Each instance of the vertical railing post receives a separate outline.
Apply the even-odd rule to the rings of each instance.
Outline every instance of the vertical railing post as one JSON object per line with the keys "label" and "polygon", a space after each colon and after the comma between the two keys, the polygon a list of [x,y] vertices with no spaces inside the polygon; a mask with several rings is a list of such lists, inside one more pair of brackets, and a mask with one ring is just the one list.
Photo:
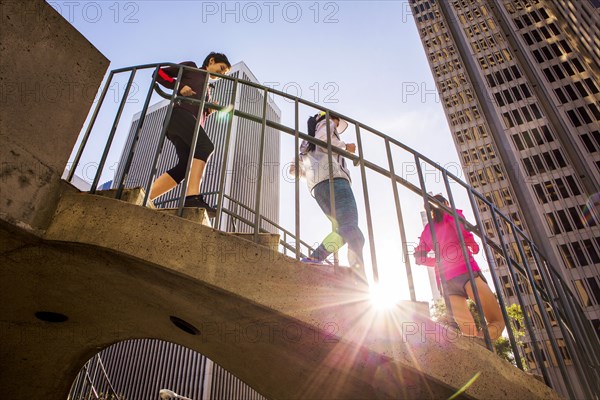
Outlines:
{"label": "vertical railing post", "polygon": [[265,87],[263,95],[263,99],[262,122],[260,142],[258,172],[256,188],[255,208],[254,209],[255,214],[254,223],[254,240],[257,244],[260,230],[261,210],[260,211],[262,196],[263,168],[265,147],[266,131],[267,112],[269,89]]}
{"label": "vertical railing post", "polygon": [[111,83],[114,75],[114,71],[111,71],[108,77],[95,108],[89,122],[81,143],[75,156],[74,160],[70,169],[67,176],[67,181],[71,182],[75,173],[75,171],[81,159],[84,150],[87,145],[88,140],[98,115],[99,111],[103,104],[106,94]]}
{"label": "vertical railing post", "polygon": [[[573,345],[571,333],[566,328],[560,311],[561,311],[556,302],[556,299],[560,299],[558,295],[556,295],[556,289],[548,279],[545,269],[545,267],[540,260],[535,246],[529,243],[533,258],[536,264],[549,302],[555,314],[556,320],[566,345],[568,352],[572,355],[575,367],[577,369],[582,385],[586,391],[588,399],[593,397],[593,391],[589,382],[593,382],[588,375],[588,370],[582,368],[582,363],[584,358],[577,348]],[[577,332],[576,326],[574,327],[575,332]],[[577,337],[581,337],[583,336],[578,334]],[[585,386],[582,381],[585,380]],[[565,308],[563,305],[563,311]],[[560,356],[560,352],[557,356]]]}
{"label": "vertical railing post", "polygon": [[235,114],[235,108],[239,78],[235,77],[233,84],[232,95],[230,103],[231,109],[229,113],[229,117],[224,147],[224,153],[222,159],[221,174],[220,172],[217,206],[217,210],[215,222],[215,229],[219,230],[221,227],[222,212],[224,201],[225,182],[227,173],[227,166],[230,150],[233,121]]}
{"label": "vertical railing post", "polygon": [[427,192],[419,155],[415,153],[414,156],[421,190],[421,194],[423,199],[430,232],[432,241],[432,246],[435,254],[437,271],[439,275],[442,288],[442,293],[448,315],[454,318],[452,309],[448,294],[447,283],[444,271],[441,264],[441,250],[437,241],[434,225],[431,214],[431,209],[429,197]]}
{"label": "vertical railing post", "polygon": [[403,216],[401,206],[398,190],[395,170],[393,160],[390,143],[388,138],[386,138],[385,143],[389,169],[392,185],[395,206],[401,239],[402,250],[404,259],[405,270],[408,284],[411,301],[416,302],[416,297],[409,253],[408,249],[406,233],[403,220]]}
{"label": "vertical railing post", "polygon": [[93,194],[97,191],[96,190],[100,178],[114,138],[122,112],[125,106],[137,69],[133,68],[132,70],[122,98],[109,135],[105,148],[98,166],[98,169],[89,192]]}
{"label": "vertical railing post", "polygon": [[160,68],[159,64],[154,71],[147,95],[145,99],[137,125],[133,140],[132,141],[130,150],[120,179],[117,185],[116,198],[120,200],[124,187],[126,178],[129,172],[133,159],[135,150],[145,119],[156,80],[157,75]]}
{"label": "vertical railing post", "polygon": [[[534,296],[535,301],[539,309],[545,329],[560,370],[561,372],[564,383],[571,398],[575,398],[575,396],[560,350],[557,345],[552,326],[549,319],[545,306],[540,298],[540,294],[536,287],[535,280],[527,258],[527,255],[524,250],[513,223],[511,222],[510,226],[513,233],[513,237],[517,245],[518,250],[521,257],[526,274]],[[552,364],[552,357],[548,357],[549,364]]]}
{"label": "vertical railing post", "polygon": [[150,196],[151,187],[158,168],[158,161],[163,149],[166,136],[167,129],[169,125],[174,105],[175,100],[178,96],[181,79],[184,67],[183,66],[179,66],[178,74],[172,94],[168,106],[156,149],[151,166],[152,168],[145,186],[144,187],[145,193],[142,206],[146,207]]}
{"label": "vertical railing post", "polygon": [[[570,304],[571,309],[575,310],[575,316],[578,323],[574,325],[580,327],[581,331],[586,332],[583,336],[581,346],[587,349],[586,355],[592,355],[589,364],[591,367],[589,372],[593,372],[594,379],[591,381],[595,383],[595,389],[594,391],[596,395],[600,394],[600,364],[598,360],[598,349],[599,349],[597,332],[593,330],[589,320],[586,319],[581,307],[577,302],[577,300],[570,291],[565,282],[560,282],[566,286],[562,289],[568,292],[567,302]],[[590,340],[596,342],[596,346],[590,345]]]}
{"label": "vertical railing post", "polygon": [[462,254],[463,255],[474,297],[475,304],[480,318],[480,322],[484,335],[485,343],[489,350],[493,351],[493,345],[485,318],[478,289],[476,285],[474,273],[470,260],[470,254],[466,246],[465,239],[462,230],[462,224],[459,219],[457,210],[446,169],[442,169],[442,174],[452,212],[452,216],[455,224],[455,228],[460,242]]}
{"label": "vertical railing post", "polygon": [[[332,232],[338,233],[337,215],[335,205],[336,205],[334,184],[333,169],[333,158],[331,137],[330,116],[329,110],[326,110],[326,126],[327,142],[328,164],[329,177],[328,177],[330,197],[331,216],[332,218]],[[338,249],[336,248],[334,252],[334,269],[336,272],[339,265],[338,256]]]}
{"label": "vertical railing post", "polygon": [[294,143],[295,155],[294,159],[295,171],[294,182],[295,226],[295,258],[300,259],[301,252],[300,247],[301,244],[300,239],[300,187],[300,169],[304,167],[300,165],[299,148],[299,106],[298,99],[295,97],[294,106]]}
{"label": "vertical railing post", "polygon": [[520,306],[523,313],[524,321],[525,326],[531,340],[531,344],[535,356],[536,362],[541,370],[546,383],[552,382],[551,381],[538,345],[531,320],[521,292],[521,286],[518,277],[514,272],[512,264],[513,260],[508,251],[497,217],[496,209],[494,205],[490,205],[492,219],[500,240],[502,251],[507,263],[507,270],[515,287],[515,291]]}
{"label": "vertical railing post", "polygon": [[[514,355],[516,364],[519,369],[523,370],[524,368],[521,358],[519,355],[520,353],[512,328],[511,321],[506,309],[506,302],[502,290],[501,283],[496,270],[490,264],[490,271],[503,317],[506,325],[510,344]],[[482,247],[485,252],[486,259],[489,260],[488,263],[492,261],[494,257],[489,248],[487,236],[483,228],[483,224],[473,193],[472,187],[468,187],[468,193],[471,205],[474,213],[477,226],[480,228],[481,232]]]}
{"label": "vertical railing post", "polygon": [[[594,393],[600,393],[600,364],[598,360],[598,350],[600,347],[598,337],[585,316],[582,309],[572,293],[566,283],[562,281],[562,277],[554,278],[558,283],[557,287],[559,291],[559,295],[565,301],[566,309],[565,313],[570,317],[571,327],[574,336],[573,338],[581,347],[585,349],[584,354],[589,360],[588,362],[591,367],[587,372],[593,372],[594,378],[591,380],[595,385]],[[552,271],[557,275],[556,271]]]}
{"label": "vertical railing post", "polygon": [[[373,278],[374,283],[379,283],[379,277],[376,253],[375,242],[371,212],[366,172],[364,161],[362,141],[359,123],[355,123],[359,162],[361,175],[363,193],[366,215],[371,257]],[[366,269],[363,264],[363,271],[366,273]],[[364,264],[364,257],[363,262]]]}
{"label": "vertical railing post", "polygon": [[[600,386],[600,364],[599,355],[597,350],[600,349],[600,340],[585,316],[583,311],[568,286],[558,272],[548,267],[547,271],[550,281],[554,283],[558,294],[557,298],[563,306],[565,315],[570,324],[570,329],[584,351],[582,352],[586,357],[590,357],[589,361],[596,376],[595,382]],[[600,394],[600,389],[596,391]]]}

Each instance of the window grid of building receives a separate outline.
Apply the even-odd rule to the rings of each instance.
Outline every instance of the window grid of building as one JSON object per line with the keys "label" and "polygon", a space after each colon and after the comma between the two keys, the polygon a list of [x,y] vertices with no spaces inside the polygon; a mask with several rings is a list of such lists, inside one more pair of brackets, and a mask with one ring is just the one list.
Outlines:
{"label": "window grid of building", "polygon": [[[226,172],[225,193],[242,205],[237,205],[229,201],[224,201],[224,207],[250,222],[254,222],[254,213],[245,208],[254,209],[257,185],[261,124],[240,118],[234,117],[228,160],[224,160],[228,120],[218,116],[211,116],[206,123],[205,130],[215,146],[215,150],[208,162],[201,187],[201,193],[213,193],[218,191],[223,163],[226,162]],[[150,176],[151,164],[158,146],[159,137],[169,101],[165,100],[149,107],[134,153],[130,170],[125,180],[125,187],[145,186]],[[263,179],[261,187],[261,215],[277,224],[279,220],[279,179],[280,135],[276,130],[267,127],[265,131],[265,151],[263,163]],[[239,84],[236,101],[236,109],[261,117],[262,115],[263,95],[258,89]],[[169,140],[165,140],[164,147],[159,159],[156,177],[159,176],[178,162],[174,147]],[[122,177],[126,158],[130,152],[140,116],[135,114],[115,177],[114,186]],[[214,84],[213,97],[219,104],[230,104],[234,81],[223,79]],[[226,231],[245,232],[254,232],[252,227],[236,218],[224,215],[221,227]],[[182,185],[178,185],[175,189],[157,198],[155,202],[163,207],[175,207],[182,191]],[[231,67],[230,76],[244,80],[258,82],[244,63],[239,63]],[[280,122],[280,111],[271,98],[267,101],[267,119],[276,122]],[[273,233],[278,233],[278,229],[263,220],[261,228]],[[209,195],[204,198],[211,205],[217,203],[217,195]]]}
{"label": "window grid of building", "polygon": [[[518,226],[528,230],[521,215],[521,207],[531,207],[531,203],[520,205],[514,196],[505,168],[518,168],[519,185],[530,194],[535,204],[536,216],[553,246],[558,259],[564,261],[562,273],[579,295],[590,321],[599,321],[600,313],[593,291],[598,289],[600,265],[599,227],[586,210],[589,195],[579,177],[582,173],[598,176],[600,151],[598,62],[590,59],[589,54],[579,52],[578,35],[565,32],[565,25],[572,26],[556,9],[570,6],[572,15],[594,9],[597,16],[579,24],[578,31],[598,32],[598,10],[591,4],[584,6],[574,1],[545,2],[541,1],[455,0],[441,8],[435,0],[410,0],[413,13],[436,83],[463,167],[470,184],[489,199]],[[518,165],[506,164],[496,147],[497,143],[481,112],[481,103],[491,104],[503,131],[497,134],[506,135],[510,149],[518,161]],[[520,261],[520,254],[507,226],[501,224],[498,232],[487,207],[479,206],[484,231],[493,238],[503,235],[513,256]],[[516,303],[514,288],[519,287],[523,294],[530,294],[529,284],[511,282],[504,260],[495,259],[505,294]],[[514,37],[522,43],[527,57],[538,73],[534,78],[523,70],[522,59],[514,55],[516,50],[506,37]],[[539,85],[549,90],[553,104],[558,108],[562,125],[555,125],[555,120],[546,116],[547,105],[540,101]],[[570,159],[573,153],[565,151],[565,134],[570,135],[569,140],[585,158],[583,173]],[[463,66],[462,54],[472,57],[476,78],[472,78]],[[498,18],[499,13],[512,23],[511,31],[505,32]],[[461,37],[456,39],[448,25],[450,21],[457,21]],[[486,98],[472,86],[473,79],[485,84]],[[549,347],[536,337],[546,353]],[[595,25],[589,29],[584,27],[587,23]],[[542,328],[537,317],[536,328]]]}

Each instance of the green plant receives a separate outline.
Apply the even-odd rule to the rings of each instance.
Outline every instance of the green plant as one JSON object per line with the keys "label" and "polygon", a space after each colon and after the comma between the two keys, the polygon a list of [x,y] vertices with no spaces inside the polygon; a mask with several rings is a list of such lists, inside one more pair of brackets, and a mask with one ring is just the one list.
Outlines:
{"label": "green plant", "polygon": [[[522,339],[525,335],[523,311],[518,304],[513,304],[505,308],[510,319],[510,325],[513,335],[518,346],[522,346]],[[449,324],[453,319],[447,312],[446,306],[443,299],[438,299],[433,302],[430,308],[432,319],[440,323]],[[500,357],[516,365],[515,357],[508,338],[500,337],[493,343],[496,354]],[[472,315],[478,331],[481,331],[481,323],[477,309],[475,304],[472,300],[468,299],[468,303],[469,309]],[[522,364],[526,370],[526,363],[522,357]]]}

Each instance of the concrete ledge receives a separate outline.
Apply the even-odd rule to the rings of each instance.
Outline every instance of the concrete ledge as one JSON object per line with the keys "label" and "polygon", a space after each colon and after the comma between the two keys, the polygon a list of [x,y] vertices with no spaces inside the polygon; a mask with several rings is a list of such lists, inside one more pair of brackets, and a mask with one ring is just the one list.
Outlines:
{"label": "concrete ledge", "polygon": [[[201,208],[183,208],[183,214],[181,218],[200,224],[209,228],[212,228],[212,225],[205,209]],[[175,208],[171,209],[156,209],[156,211],[162,213],[173,216],[177,216],[178,213],[178,209]]]}
{"label": "concrete ledge", "polygon": [[[136,187],[138,188],[124,189],[119,200],[135,205],[142,206],[145,195],[145,190],[140,187]],[[100,196],[116,199],[117,189],[111,189],[107,190],[97,191],[93,194]],[[151,209],[156,209],[152,201],[148,201],[147,207]]]}
{"label": "concrete ledge", "polygon": [[[259,233],[258,240],[257,244],[267,247],[273,251],[277,252],[279,247],[280,238],[280,234],[263,233]],[[231,233],[232,236],[235,236],[249,241],[254,242],[254,234],[250,233]]]}

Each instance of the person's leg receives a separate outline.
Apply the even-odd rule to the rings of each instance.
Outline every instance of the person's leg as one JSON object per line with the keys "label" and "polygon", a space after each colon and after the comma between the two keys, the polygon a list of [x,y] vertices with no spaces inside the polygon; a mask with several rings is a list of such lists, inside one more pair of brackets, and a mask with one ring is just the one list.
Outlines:
{"label": "person's leg", "polygon": [[202,160],[194,158],[192,164],[190,175],[190,180],[188,185],[186,194],[187,196],[198,195],[200,192],[200,186],[205,168],[206,162]]}
{"label": "person's leg", "polygon": [[186,143],[182,141],[178,136],[168,137],[168,138],[172,143],[175,149],[178,159],[177,164],[154,181],[150,195],[150,199],[153,200],[177,186],[183,179],[185,175],[185,163],[189,155],[189,148]]}
{"label": "person's leg", "polygon": [[152,186],[150,194],[150,200],[154,200],[161,195],[171,190],[176,187],[177,183],[168,173],[163,173],[160,177],[155,180]]}
{"label": "person's leg", "polygon": [[204,172],[209,158],[214,151],[214,145],[203,128],[200,127],[195,151],[190,174],[190,180],[187,189],[186,196],[199,196],[201,183],[202,181]]}
{"label": "person's leg", "polygon": [[462,334],[466,336],[477,336],[477,329],[472,315],[469,309],[466,298],[461,296],[455,295],[450,295],[448,296],[452,310],[452,315],[455,321],[458,325],[460,329]]}
{"label": "person's leg", "polygon": [[[326,236],[318,247],[314,250],[310,256],[310,258],[316,261],[321,261],[327,258],[331,254],[339,249],[344,243],[340,235],[337,232],[333,231]],[[331,210],[329,181],[323,181],[316,185],[313,190],[314,196],[317,203],[327,217],[332,221]],[[337,224],[333,221],[334,225]]]}
{"label": "person's leg", "polygon": [[[496,340],[502,335],[505,325],[501,310],[498,302],[494,294],[484,280],[478,276],[475,281],[485,318],[488,325],[489,332],[491,340]],[[470,282],[466,282],[465,289],[469,298],[475,300]]]}
{"label": "person's leg", "polygon": [[344,179],[336,179],[335,182],[336,217],[338,222],[338,232],[348,245],[348,259],[351,267],[356,272],[366,281],[366,277],[364,269],[363,250],[365,239],[358,225],[358,213],[355,199],[352,190],[348,181]]}

